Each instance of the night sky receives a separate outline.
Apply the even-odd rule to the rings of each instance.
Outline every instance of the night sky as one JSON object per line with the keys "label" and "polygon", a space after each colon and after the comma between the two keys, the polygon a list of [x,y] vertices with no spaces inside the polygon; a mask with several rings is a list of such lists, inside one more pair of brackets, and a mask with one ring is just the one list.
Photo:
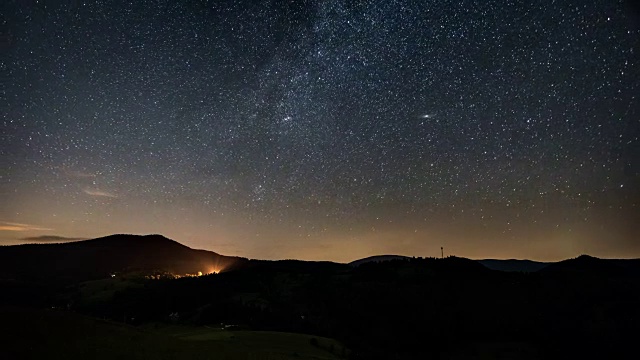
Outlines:
{"label": "night sky", "polygon": [[507,1],[138,1],[14,1],[2,1],[2,120],[0,198],[0,244],[59,241],[121,233],[159,233],[191,247],[253,258],[348,261],[375,254],[439,256],[440,252],[474,258],[526,258],[555,261],[585,253],[601,257],[640,257],[640,17],[631,2],[609,0]]}

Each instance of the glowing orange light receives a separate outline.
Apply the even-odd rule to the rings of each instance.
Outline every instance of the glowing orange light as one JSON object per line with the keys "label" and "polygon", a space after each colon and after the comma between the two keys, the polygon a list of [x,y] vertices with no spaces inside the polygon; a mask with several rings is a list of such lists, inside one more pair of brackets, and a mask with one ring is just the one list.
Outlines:
{"label": "glowing orange light", "polygon": [[224,272],[231,266],[232,266],[234,262],[233,258],[232,260],[225,260],[217,259],[214,261],[210,262],[206,264],[202,264],[206,269],[205,274],[209,275],[210,274],[218,274]]}
{"label": "glowing orange light", "polygon": [[221,270],[217,268],[213,267],[209,268],[208,268],[206,272],[207,275],[214,274],[219,274]]}

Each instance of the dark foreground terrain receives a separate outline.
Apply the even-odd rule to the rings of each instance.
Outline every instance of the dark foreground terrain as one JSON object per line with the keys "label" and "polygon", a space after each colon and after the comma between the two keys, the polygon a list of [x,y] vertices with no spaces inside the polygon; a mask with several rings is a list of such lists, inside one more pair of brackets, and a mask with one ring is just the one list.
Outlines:
{"label": "dark foreground terrain", "polygon": [[73,312],[52,310],[3,307],[0,311],[4,327],[11,330],[3,333],[3,359],[115,359],[297,359],[321,359],[332,360],[341,358],[329,350],[342,346],[334,340],[300,334],[277,332],[245,331],[226,331],[221,328],[152,324],[148,326],[133,326],[85,316]]}
{"label": "dark foreground terrain", "polygon": [[[61,245],[36,245],[0,248],[0,260],[12,259],[0,266],[2,348],[14,358],[50,358],[269,359],[414,359],[418,358],[463,359],[634,358],[640,313],[640,260],[609,260],[583,256],[556,263],[540,264],[492,261],[485,262],[453,257],[443,259],[390,257],[380,261],[361,261],[351,265],[326,262],[262,261],[210,256],[161,237],[119,236],[101,239],[99,253],[83,242]],[[172,275],[178,268],[197,272],[199,267],[208,266],[217,260],[221,273],[176,279]],[[118,255],[126,247],[135,248],[140,259]],[[201,265],[188,265],[192,253]],[[92,267],[85,257],[89,256],[100,265]],[[169,245],[174,251],[161,250]],[[154,254],[151,262],[145,254]]]}

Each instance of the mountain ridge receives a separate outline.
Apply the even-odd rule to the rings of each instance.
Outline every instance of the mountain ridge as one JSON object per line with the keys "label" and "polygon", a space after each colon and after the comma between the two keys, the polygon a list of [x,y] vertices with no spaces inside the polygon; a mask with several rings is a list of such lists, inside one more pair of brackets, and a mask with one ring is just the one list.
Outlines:
{"label": "mountain ridge", "polygon": [[[33,279],[53,278],[73,281],[94,279],[104,277],[115,272],[129,272],[133,271],[152,272],[157,271],[178,274],[205,274],[252,266],[274,269],[291,267],[301,269],[339,268],[341,266],[358,267],[364,264],[385,262],[397,260],[410,260],[416,258],[391,254],[376,255],[355,260],[345,264],[328,261],[314,262],[299,260],[251,260],[241,257],[222,255],[214,251],[192,248],[159,234],[138,235],[128,234],[113,234],[92,239],[58,243],[30,243],[0,247],[0,279],[20,278]],[[490,270],[512,272],[541,272],[545,273],[562,272],[605,272],[613,274],[625,274],[640,275],[640,259],[602,259],[586,255],[555,262],[541,262],[524,259],[497,259],[467,260],[477,263]]]}
{"label": "mountain ridge", "polygon": [[114,272],[137,271],[149,272],[158,271],[176,274],[190,274],[220,272],[244,263],[248,259],[221,255],[212,251],[191,248],[176,241],[157,234],[146,235],[115,234],[98,238],[79,241],[60,243],[26,244],[9,246],[0,248],[0,277],[36,279],[50,278],[73,281],[87,280],[105,277]]}

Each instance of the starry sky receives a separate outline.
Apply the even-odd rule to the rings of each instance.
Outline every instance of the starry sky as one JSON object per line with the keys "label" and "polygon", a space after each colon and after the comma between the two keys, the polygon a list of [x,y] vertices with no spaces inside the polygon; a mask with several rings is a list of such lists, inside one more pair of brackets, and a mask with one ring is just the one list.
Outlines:
{"label": "starry sky", "polygon": [[253,258],[348,261],[375,254],[439,256],[440,252],[474,258],[521,258],[559,260],[585,253],[602,257],[640,257],[640,14],[632,2],[609,0],[470,1],[376,0],[348,1],[206,1],[202,0],[68,1],[2,1],[2,119],[0,191],[0,244],[75,240],[117,233],[159,233],[191,247]]}

